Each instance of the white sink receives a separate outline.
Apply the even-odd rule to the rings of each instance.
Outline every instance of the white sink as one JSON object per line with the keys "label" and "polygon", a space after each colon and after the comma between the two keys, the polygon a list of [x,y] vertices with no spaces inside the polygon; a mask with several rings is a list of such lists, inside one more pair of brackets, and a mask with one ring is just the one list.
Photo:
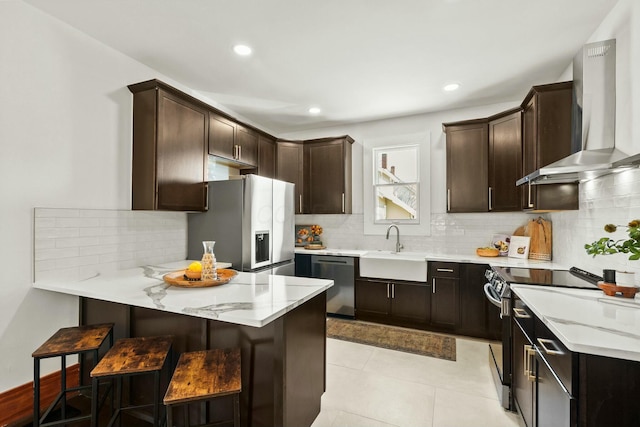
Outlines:
{"label": "white sink", "polygon": [[360,277],[378,278],[394,280],[402,280],[427,282],[427,267],[426,254],[417,252],[401,252],[397,253],[388,251],[370,251],[360,256]]}

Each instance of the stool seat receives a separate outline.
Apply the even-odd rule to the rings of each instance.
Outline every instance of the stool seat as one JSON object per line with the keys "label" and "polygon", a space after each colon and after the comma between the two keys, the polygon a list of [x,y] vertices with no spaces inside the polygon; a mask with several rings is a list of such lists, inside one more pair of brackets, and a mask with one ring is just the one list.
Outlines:
{"label": "stool seat", "polygon": [[[97,427],[98,420],[98,397],[99,379],[109,379],[116,380],[116,393],[114,411],[107,426],[112,426],[116,421],[120,421],[121,414],[125,411],[131,411],[147,407],[153,407],[153,413],[152,417],[154,427],[158,427],[160,423],[160,403],[161,391],[160,377],[171,350],[173,338],[172,336],[157,336],[151,337],[122,338],[117,341],[94,368],[90,374],[93,386],[92,393],[92,414],[91,427]],[[145,404],[129,405],[122,408],[122,378],[141,374],[153,374],[153,401]]]}
{"label": "stool seat", "polygon": [[202,400],[241,392],[240,361],[240,350],[236,348],[229,350],[220,349],[182,353],[175,370],[163,401],[165,405],[177,404],[197,400]]}
{"label": "stool seat", "polygon": [[128,338],[119,339],[111,349],[105,354],[101,360],[91,372],[91,377],[95,378],[120,375],[127,375],[157,371],[162,369],[172,344],[172,336],[160,336],[158,337],[150,337]]}
{"label": "stool seat", "polygon": [[[37,427],[46,426],[64,425],[91,418],[91,414],[67,417],[67,394],[91,388],[93,386],[81,386],[67,387],[66,364],[66,357],[70,355],[80,355],[91,354],[94,367],[98,362],[100,348],[109,336],[109,348],[113,343],[113,324],[98,324],[73,327],[61,328],[36,350],[32,354],[34,362],[33,409],[33,425]],[[61,386],[60,391],[41,417],[40,410],[41,389],[40,380],[40,363],[43,358],[60,357],[61,365]],[[46,421],[53,410],[60,403],[60,419],[52,421]]]}
{"label": "stool seat", "polygon": [[[182,353],[173,374],[163,401],[167,409],[167,426],[173,426],[173,406],[184,405],[184,426],[190,426],[188,407],[190,403],[201,402],[228,395],[233,395],[233,427],[240,427],[240,411],[239,398],[241,391],[241,353],[239,348],[225,350],[219,349]],[[201,424],[201,427],[227,423],[222,421],[213,423]]]}
{"label": "stool seat", "polygon": [[105,339],[112,330],[113,324],[100,324],[95,325],[61,328],[36,350],[32,353],[32,357],[41,359],[44,358],[66,355],[95,350],[101,346]]}

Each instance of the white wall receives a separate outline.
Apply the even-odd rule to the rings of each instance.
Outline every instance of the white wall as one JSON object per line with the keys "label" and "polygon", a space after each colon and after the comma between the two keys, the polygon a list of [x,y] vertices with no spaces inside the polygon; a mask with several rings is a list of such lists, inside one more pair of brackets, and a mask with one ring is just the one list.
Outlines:
{"label": "white wall", "polygon": [[[630,171],[601,178],[580,185],[580,211],[554,213],[550,215],[554,225],[554,248],[555,260],[570,265],[576,265],[594,272],[600,272],[604,268],[635,271],[640,277],[640,261],[628,261],[626,256],[619,254],[593,258],[585,253],[584,245],[606,236],[616,239],[627,237],[623,229],[611,236],[602,229],[606,223],[625,225],[632,219],[640,219],[640,170],[636,169]],[[616,38],[616,147],[630,155],[640,153],[640,71],[640,3],[636,0],[620,0],[586,43]]]}
{"label": "white wall", "polygon": [[[0,270],[4,272],[0,287],[0,392],[32,380],[32,352],[58,328],[78,324],[78,299],[31,288],[33,264],[33,208],[40,207],[130,209],[132,99],[126,85],[157,77],[174,84],[167,78],[31,7],[19,1],[0,1],[0,261]],[[59,369],[59,363],[44,365],[43,373]]]}

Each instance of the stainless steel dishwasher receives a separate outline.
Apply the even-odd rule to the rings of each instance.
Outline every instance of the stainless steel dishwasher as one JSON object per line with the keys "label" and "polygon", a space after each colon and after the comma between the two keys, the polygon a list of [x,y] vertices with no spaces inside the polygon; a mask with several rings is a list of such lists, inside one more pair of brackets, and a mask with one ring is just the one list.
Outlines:
{"label": "stainless steel dishwasher", "polygon": [[311,255],[311,276],[315,278],[330,279],[334,281],[334,286],[327,291],[327,313],[347,317],[353,318],[355,313],[354,307],[355,297],[354,289],[355,277],[355,262],[353,257],[321,255]]}

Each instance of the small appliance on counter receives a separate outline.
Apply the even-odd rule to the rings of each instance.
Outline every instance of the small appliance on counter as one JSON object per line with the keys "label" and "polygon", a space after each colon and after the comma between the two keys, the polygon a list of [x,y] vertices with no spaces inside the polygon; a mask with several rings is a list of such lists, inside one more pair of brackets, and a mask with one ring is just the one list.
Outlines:
{"label": "small appliance on counter", "polygon": [[287,275],[294,276],[294,242],[292,237],[295,231],[294,212],[294,184],[250,174],[236,179],[208,182],[208,211],[201,213],[189,213],[188,218],[188,259],[201,259],[203,251],[202,241],[209,240],[216,241],[216,259],[232,262],[232,268],[240,271]]}

